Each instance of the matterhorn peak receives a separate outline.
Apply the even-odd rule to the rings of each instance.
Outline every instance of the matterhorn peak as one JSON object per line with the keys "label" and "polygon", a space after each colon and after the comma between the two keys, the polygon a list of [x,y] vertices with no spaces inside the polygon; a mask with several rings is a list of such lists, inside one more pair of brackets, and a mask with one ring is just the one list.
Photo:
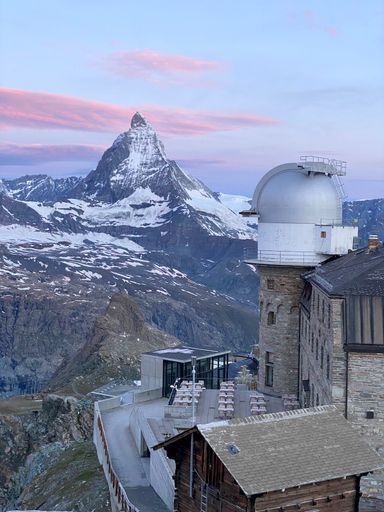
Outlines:
{"label": "matterhorn peak", "polygon": [[145,118],[138,112],[136,112],[132,118],[131,123],[131,128],[144,127],[148,127],[149,125]]}

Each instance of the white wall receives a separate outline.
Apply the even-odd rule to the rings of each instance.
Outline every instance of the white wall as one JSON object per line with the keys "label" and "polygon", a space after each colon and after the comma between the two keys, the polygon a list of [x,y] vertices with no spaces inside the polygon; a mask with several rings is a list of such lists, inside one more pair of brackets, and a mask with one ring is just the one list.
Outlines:
{"label": "white wall", "polygon": [[141,436],[143,436],[150,451],[150,484],[171,511],[174,507],[174,494],[175,490],[173,476],[174,469],[172,470],[173,463],[167,458],[164,449],[154,451],[152,447],[159,443],[148,423],[148,421],[143,414],[140,406],[135,406],[132,411],[130,422],[130,428],[137,448],[140,454],[141,448]]}
{"label": "white wall", "polygon": [[[315,248],[314,229],[314,224],[272,223],[259,223],[258,259],[267,259],[268,253],[271,259],[279,263],[278,259],[281,255],[282,261],[293,262],[306,258],[303,262],[314,263],[321,261],[323,259],[320,255],[316,254]],[[263,254],[263,250],[268,252]]]}
{"label": "white wall", "polygon": [[[315,244],[316,251],[325,254],[334,254],[341,255],[346,253],[353,248],[353,238],[358,235],[358,228],[349,226],[333,226],[315,225],[315,238],[316,246]],[[325,233],[325,237],[320,236],[323,231]]]}
{"label": "white wall", "polygon": [[163,374],[163,362],[162,358],[161,358],[147,354],[143,354],[141,357],[141,383],[143,389],[149,389],[162,388]]}
{"label": "white wall", "polygon": [[[275,263],[286,262],[312,263],[316,264],[326,259],[326,255],[331,254],[345,254],[353,248],[353,239],[357,234],[357,227],[305,224],[281,223],[259,223],[258,259],[264,260],[269,259]],[[325,232],[326,236],[321,238],[321,232]]]}

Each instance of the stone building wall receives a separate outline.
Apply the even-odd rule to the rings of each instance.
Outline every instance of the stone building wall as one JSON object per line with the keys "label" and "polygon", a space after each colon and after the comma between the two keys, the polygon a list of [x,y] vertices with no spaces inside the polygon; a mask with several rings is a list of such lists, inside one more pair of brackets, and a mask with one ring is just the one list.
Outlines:
{"label": "stone building wall", "polygon": [[[303,407],[316,405],[316,398],[319,397],[319,405],[334,404],[340,406],[340,412],[346,414],[352,425],[359,430],[366,441],[384,457],[384,353],[351,352],[347,353],[343,345],[347,341],[344,330],[344,312],[344,299],[331,297],[315,286],[312,286],[309,311],[302,305],[300,309],[300,379],[310,379],[310,402],[305,405],[302,385],[300,391],[300,397]],[[379,500],[379,506],[383,506],[384,494],[384,470],[362,478],[361,489],[364,497],[371,497]],[[316,343],[317,339],[319,348],[324,345],[324,351],[330,355],[330,379],[327,378],[326,362],[322,370],[320,356],[316,357]],[[367,419],[367,413],[370,409],[376,413],[374,419]]]}
{"label": "stone building wall", "polygon": [[[348,388],[347,417],[352,423],[361,433],[366,441],[384,458],[384,353],[367,353],[349,352],[348,357]],[[362,491],[365,496],[370,496],[384,500],[384,471],[379,472],[375,472],[372,476],[362,479]],[[374,418],[367,419],[367,411],[374,410]]]}
{"label": "stone building wall", "polygon": [[[259,362],[258,387],[264,391],[279,395],[285,393],[298,394],[298,355],[299,333],[299,302],[304,284],[300,276],[308,269],[301,267],[293,267],[258,265],[258,271],[260,278],[260,290],[259,294],[260,304],[259,343]],[[266,385],[266,367],[268,356],[273,368],[273,385]]]}
{"label": "stone building wall", "polygon": [[[301,306],[300,319],[300,372],[301,380],[309,380],[310,390],[306,405],[310,406],[334,404],[339,406],[344,413],[346,392],[346,357],[343,345],[343,299],[331,298],[317,287],[312,286],[311,297],[309,311]],[[304,394],[302,386],[300,386],[300,397],[302,405],[304,405]]]}

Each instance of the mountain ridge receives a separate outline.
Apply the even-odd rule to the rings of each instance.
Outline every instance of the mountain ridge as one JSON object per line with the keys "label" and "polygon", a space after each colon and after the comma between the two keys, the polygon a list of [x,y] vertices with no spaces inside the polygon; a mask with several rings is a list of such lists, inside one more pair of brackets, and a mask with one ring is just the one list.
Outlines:
{"label": "mountain ridge", "polygon": [[0,196],[0,304],[6,329],[0,336],[0,365],[5,378],[0,383],[0,390],[10,394],[37,388],[48,382],[54,372],[65,365],[84,346],[101,310],[105,310],[115,293],[127,293],[137,302],[147,322],[188,344],[215,348],[226,347],[231,348],[250,347],[256,336],[257,313],[255,305],[258,278],[241,260],[244,247],[250,244],[254,246],[257,232],[238,215],[224,205],[212,191],[198,180],[191,177],[172,160],[168,160],[162,143],[143,117],[136,114],[129,130],[118,136],[102,157],[98,166],[85,178],[55,182],[40,175],[5,183],[8,191]]}

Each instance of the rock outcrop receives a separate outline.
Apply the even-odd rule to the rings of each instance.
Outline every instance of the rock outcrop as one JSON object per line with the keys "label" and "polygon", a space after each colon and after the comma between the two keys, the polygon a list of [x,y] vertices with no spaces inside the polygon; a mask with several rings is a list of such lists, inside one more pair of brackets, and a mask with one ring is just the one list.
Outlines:
{"label": "rock outcrop", "polygon": [[91,439],[93,427],[93,403],[89,400],[77,400],[72,397],[66,397],[54,395],[49,395],[44,398],[42,410],[29,415],[20,416],[0,415],[0,452],[2,456],[2,462],[0,466],[0,511],[4,510],[16,502],[24,486],[59,458],[62,452],[74,442],[83,442]]}

